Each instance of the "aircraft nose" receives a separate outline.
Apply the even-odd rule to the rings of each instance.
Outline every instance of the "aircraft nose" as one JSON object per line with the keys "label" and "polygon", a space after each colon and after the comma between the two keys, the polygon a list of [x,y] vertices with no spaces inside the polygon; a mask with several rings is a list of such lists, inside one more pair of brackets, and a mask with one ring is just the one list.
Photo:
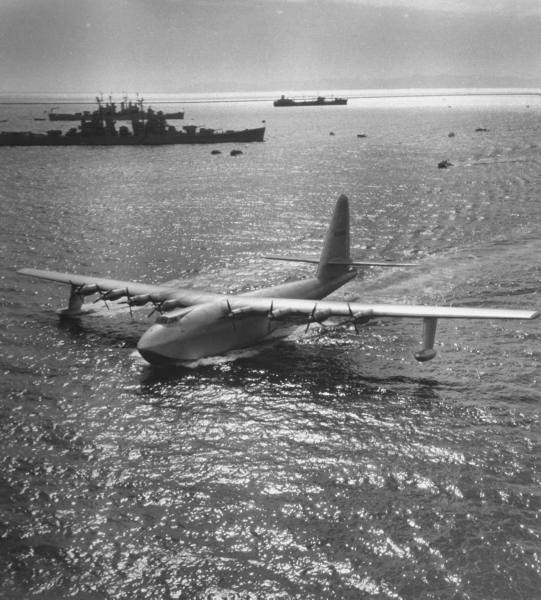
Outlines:
{"label": "aircraft nose", "polygon": [[166,354],[167,340],[167,329],[161,325],[155,324],[148,329],[141,337],[137,345],[137,349],[143,358],[151,364],[159,365],[170,364],[173,359]]}

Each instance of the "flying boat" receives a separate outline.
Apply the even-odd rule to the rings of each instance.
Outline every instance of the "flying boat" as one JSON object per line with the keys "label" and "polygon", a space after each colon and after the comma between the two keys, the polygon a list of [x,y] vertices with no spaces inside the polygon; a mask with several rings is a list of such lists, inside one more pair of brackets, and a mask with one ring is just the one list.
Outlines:
{"label": "flying boat", "polygon": [[422,321],[422,347],[413,354],[417,361],[423,362],[433,359],[437,353],[434,347],[438,319],[533,319],[540,315],[537,311],[497,308],[369,303],[324,299],[356,277],[358,268],[375,267],[413,267],[410,263],[359,261],[351,260],[350,253],[349,201],[343,194],[337,200],[319,259],[300,257],[265,257],[283,260],[314,263],[317,271],[312,277],[239,294],[220,294],[199,289],[168,284],[156,285],[29,268],[18,270],[21,275],[70,285],[69,307],[59,312],[66,317],[79,317],[85,314],[85,298],[96,295],[96,301],[125,303],[130,308],[152,304],[156,320],[138,341],[137,348],[142,357],[151,364],[160,366],[191,362],[202,358],[225,354],[230,351],[255,346],[276,337],[284,337],[302,325],[307,329],[314,323],[322,324],[329,319],[339,319],[341,323],[352,325],[358,333],[359,326],[379,318],[413,318]]}

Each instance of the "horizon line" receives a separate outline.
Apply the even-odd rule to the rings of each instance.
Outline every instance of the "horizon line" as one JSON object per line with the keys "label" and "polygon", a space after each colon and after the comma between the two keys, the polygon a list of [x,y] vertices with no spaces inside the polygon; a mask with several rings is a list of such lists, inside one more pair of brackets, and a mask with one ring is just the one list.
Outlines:
{"label": "horizon line", "polygon": [[[541,88],[501,87],[459,88],[431,88],[418,87],[414,88],[370,88],[342,89],[335,92],[326,92],[327,97],[350,92],[347,99],[371,99],[414,98],[446,96],[462,97],[473,96],[541,96]],[[266,102],[276,100],[276,95],[284,92],[276,92],[271,96],[272,90],[263,92],[212,92],[200,93],[168,92],[146,92],[147,95],[162,97],[172,96],[185,97],[173,100],[148,100],[155,104],[174,104],[221,103]],[[0,105],[17,104],[31,105],[36,104],[95,104],[96,93],[86,92],[0,92]],[[326,95],[312,90],[299,90],[287,92],[288,97],[295,99],[309,96]],[[12,99],[26,96],[41,96],[46,97],[57,96],[56,100],[50,99],[21,101]],[[81,96],[86,99],[61,100],[57,97]],[[123,98],[130,96],[122,91]],[[246,97],[237,97],[243,94],[251,94]],[[119,96],[112,93],[106,97]],[[136,98],[140,97],[141,93],[136,93]]]}

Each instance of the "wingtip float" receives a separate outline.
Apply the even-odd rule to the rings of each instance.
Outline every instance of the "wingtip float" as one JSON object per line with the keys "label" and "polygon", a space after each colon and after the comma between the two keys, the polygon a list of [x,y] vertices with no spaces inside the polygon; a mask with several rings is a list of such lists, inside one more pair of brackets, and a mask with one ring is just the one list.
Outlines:
{"label": "wingtip float", "polygon": [[417,318],[423,321],[422,348],[413,354],[417,361],[424,362],[433,359],[436,354],[434,347],[438,318],[475,319],[515,319],[530,320],[539,316],[539,312],[526,310],[410,305],[395,305],[323,300],[324,298],[354,278],[358,267],[413,267],[412,263],[353,261],[350,256],[349,201],[343,194],[337,201],[319,259],[287,257],[275,257],[284,260],[299,260],[317,265],[316,276],[238,295],[222,295],[192,288],[146,284],[82,275],[26,268],[18,272],[23,275],[70,285],[71,290],[68,308],[62,313],[67,316],[79,316],[86,297],[95,294],[103,301],[121,301],[130,306],[153,305],[152,313],[158,313],[156,321],[141,337],[137,346],[139,352],[149,362],[156,365],[166,365],[224,354],[229,351],[256,345],[270,338],[288,335],[293,327],[305,324],[308,330],[311,323],[320,323],[332,317],[342,317],[357,330],[359,324],[363,324],[374,318]]}

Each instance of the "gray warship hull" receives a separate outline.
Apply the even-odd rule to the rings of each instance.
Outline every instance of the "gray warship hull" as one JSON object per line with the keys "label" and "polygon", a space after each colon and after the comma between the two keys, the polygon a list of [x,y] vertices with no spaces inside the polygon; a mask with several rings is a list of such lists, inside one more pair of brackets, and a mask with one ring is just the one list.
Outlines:
{"label": "gray warship hull", "polygon": [[164,133],[145,133],[138,135],[130,134],[126,135],[118,134],[114,135],[102,134],[84,134],[78,133],[72,134],[50,133],[14,132],[0,132],[0,146],[136,146],[155,146],[159,145],[237,143],[260,142],[264,141],[265,127],[260,128],[225,131],[168,132]]}

